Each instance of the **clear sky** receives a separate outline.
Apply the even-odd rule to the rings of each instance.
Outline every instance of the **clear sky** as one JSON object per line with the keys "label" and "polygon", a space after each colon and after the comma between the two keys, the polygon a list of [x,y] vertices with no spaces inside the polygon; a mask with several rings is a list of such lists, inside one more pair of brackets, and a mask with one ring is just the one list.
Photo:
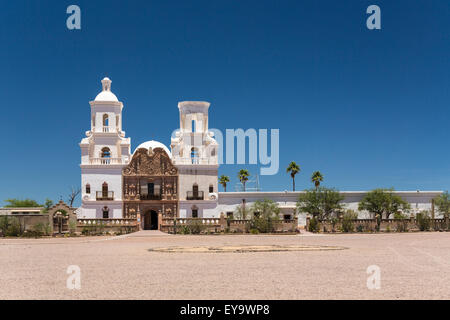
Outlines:
{"label": "clear sky", "polygon": [[[420,1],[326,1],[322,0],[294,1],[237,1],[233,0],[185,1],[31,1],[2,1],[0,8],[0,99],[2,114],[2,144],[0,162],[0,200],[15,197],[39,200],[66,198],[70,187],[80,185],[80,150],[78,144],[90,126],[90,103],[100,90],[100,80],[107,75],[113,81],[112,90],[124,104],[123,125],[127,135],[132,138],[132,150],[144,141],[154,139],[169,145],[171,132],[179,125],[177,102],[184,100],[210,100],[210,126],[224,131],[228,128],[280,129],[280,170],[277,175],[259,177],[263,191],[291,189],[291,178],[284,172],[288,163],[294,159],[303,169],[297,176],[297,189],[312,187],[309,178],[313,170],[320,170],[325,178],[324,184],[343,190],[365,190],[378,187],[393,187],[398,190],[450,190],[449,108],[450,62],[450,2],[446,0]],[[75,3],[81,8],[81,30],[68,30],[66,8]],[[381,8],[381,30],[368,30],[366,8],[375,3]],[[244,167],[256,174],[256,166],[222,165],[218,173],[231,176],[230,190],[234,189],[238,169]]]}

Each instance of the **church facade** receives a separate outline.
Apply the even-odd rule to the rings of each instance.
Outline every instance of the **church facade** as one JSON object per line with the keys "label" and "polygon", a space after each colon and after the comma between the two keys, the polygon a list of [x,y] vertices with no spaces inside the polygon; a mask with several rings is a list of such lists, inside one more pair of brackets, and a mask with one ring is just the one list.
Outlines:
{"label": "church facade", "polygon": [[[201,101],[186,101],[178,103],[179,115],[179,128],[171,139],[170,150],[163,144],[153,140],[142,143],[131,154],[131,139],[127,138],[122,126],[123,103],[111,91],[111,79],[105,78],[101,81],[102,90],[91,103],[91,125],[79,145],[81,149],[81,206],[77,211],[78,219],[119,219],[124,218],[136,220],[141,229],[158,229],[162,218],[181,217],[218,218],[220,214],[231,215],[237,207],[244,202],[250,206],[255,201],[268,198],[278,203],[283,219],[291,219],[296,212],[296,202],[301,192],[218,192],[218,157],[219,145],[209,127],[209,113],[210,103]],[[440,191],[402,191],[396,192],[410,203],[413,211],[430,210],[434,212],[432,199],[443,192]],[[365,191],[343,191],[344,203],[347,209],[357,210],[357,205],[365,195]],[[305,225],[305,216],[299,215],[299,225]],[[360,217],[367,217],[368,213],[359,212]]]}

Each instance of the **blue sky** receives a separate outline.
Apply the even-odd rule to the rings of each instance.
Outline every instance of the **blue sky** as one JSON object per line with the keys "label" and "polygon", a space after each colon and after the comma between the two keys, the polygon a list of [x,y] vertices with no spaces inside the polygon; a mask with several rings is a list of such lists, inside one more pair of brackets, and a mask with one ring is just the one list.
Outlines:
{"label": "blue sky", "polygon": [[[177,102],[184,100],[210,100],[210,126],[224,131],[228,128],[280,128],[280,170],[278,175],[260,177],[262,190],[291,190],[291,181],[284,168],[294,159],[303,169],[296,179],[298,190],[310,187],[309,177],[314,170],[320,170],[325,176],[324,184],[344,190],[363,190],[378,187],[393,187],[399,190],[445,190],[450,188],[449,110],[450,60],[450,2],[445,0],[423,1],[231,1],[17,1],[3,1],[0,12],[0,97],[2,112],[2,154],[0,158],[0,200],[15,197],[39,200],[66,198],[70,187],[80,185],[80,152],[78,144],[89,126],[90,108],[89,103],[100,90],[100,80],[105,76],[112,78],[112,90],[124,104],[124,129],[132,141],[132,149],[142,142],[153,139],[169,145],[171,132],[178,126]],[[72,31],[66,28],[66,8],[72,4],[80,5],[82,30]],[[381,8],[382,30],[366,29],[366,7],[375,3]],[[256,174],[257,166],[222,165],[218,173],[231,176],[230,190],[237,182],[236,173],[242,166]]]}

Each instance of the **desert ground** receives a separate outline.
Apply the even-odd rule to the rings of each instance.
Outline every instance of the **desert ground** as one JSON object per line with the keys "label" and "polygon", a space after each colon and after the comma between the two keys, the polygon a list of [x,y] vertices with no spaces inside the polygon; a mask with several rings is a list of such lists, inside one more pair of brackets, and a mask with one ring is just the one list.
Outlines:
{"label": "desert ground", "polygon": [[[144,231],[116,237],[96,237],[29,239],[0,239],[0,299],[237,299],[450,299],[450,233],[356,234],[325,235],[321,234],[281,235],[168,235],[157,232]],[[191,248],[246,248],[250,246],[271,246],[304,247],[311,250],[290,251],[236,252],[199,252]],[[367,285],[367,267],[377,265],[380,271],[379,289],[369,289]],[[71,275],[66,272],[71,265],[79,266],[81,289],[68,288],[67,280]],[[164,252],[150,250],[175,247],[189,250],[191,252]],[[321,250],[322,246],[337,246],[340,250]]]}

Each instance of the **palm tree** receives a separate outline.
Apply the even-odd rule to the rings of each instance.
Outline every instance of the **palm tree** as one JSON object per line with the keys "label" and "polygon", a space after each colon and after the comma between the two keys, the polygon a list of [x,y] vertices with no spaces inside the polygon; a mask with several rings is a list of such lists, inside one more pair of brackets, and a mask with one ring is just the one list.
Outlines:
{"label": "palm tree", "polygon": [[245,193],[245,185],[246,183],[249,179],[250,174],[249,174],[248,170],[245,169],[241,169],[238,174],[238,177],[240,181],[243,185],[243,190]]}
{"label": "palm tree", "polygon": [[319,172],[321,171],[314,171],[311,177],[311,182],[315,184],[316,190],[319,188],[321,181],[323,181],[323,175]]}
{"label": "palm tree", "polygon": [[226,187],[228,182],[230,182],[229,177],[224,175],[221,175],[219,181],[219,183],[223,186],[225,193],[226,191]]}
{"label": "palm tree", "polygon": [[286,170],[287,173],[290,173],[291,176],[293,181],[293,191],[295,191],[295,175],[299,172],[301,171],[300,167],[297,165],[295,161],[292,161],[289,165]]}

